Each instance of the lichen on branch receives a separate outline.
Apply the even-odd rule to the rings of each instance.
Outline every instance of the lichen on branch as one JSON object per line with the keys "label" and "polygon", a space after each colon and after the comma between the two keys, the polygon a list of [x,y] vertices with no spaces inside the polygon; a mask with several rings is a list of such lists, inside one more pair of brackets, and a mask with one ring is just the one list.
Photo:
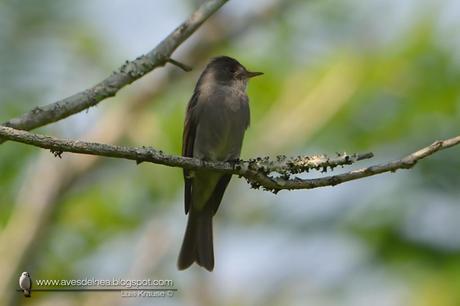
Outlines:
{"label": "lichen on branch", "polygon": [[341,183],[387,172],[394,172],[399,169],[408,169],[413,167],[418,161],[444,149],[460,144],[460,136],[436,142],[404,157],[399,160],[367,167],[335,175],[308,179],[302,179],[296,176],[314,169],[323,172],[331,170],[338,166],[350,165],[361,160],[372,158],[373,153],[357,154],[338,154],[334,157],[329,157],[325,155],[301,156],[294,157],[278,156],[274,159],[263,157],[227,162],[204,161],[199,159],[166,154],[159,150],[149,147],[134,147],[120,146],[90,142],[67,140],[32,133],[7,127],[0,126],[0,136],[6,139],[31,145],[50,150],[56,156],[60,157],[65,152],[95,155],[132,160],[138,164],[142,162],[148,162],[192,170],[210,170],[223,173],[233,174],[246,178],[253,188],[261,188],[276,193],[281,190],[309,189],[327,186],[334,186]]}

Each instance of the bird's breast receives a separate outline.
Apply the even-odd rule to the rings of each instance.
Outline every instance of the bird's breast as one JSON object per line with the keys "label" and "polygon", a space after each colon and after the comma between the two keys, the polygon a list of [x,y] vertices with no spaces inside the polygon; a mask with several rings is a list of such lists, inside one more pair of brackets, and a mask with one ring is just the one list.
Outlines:
{"label": "bird's breast", "polygon": [[228,88],[220,88],[208,96],[200,112],[198,123],[194,149],[194,156],[212,160],[226,160],[238,158],[240,153],[244,132],[249,123],[249,107],[247,101],[247,97],[245,93]]}

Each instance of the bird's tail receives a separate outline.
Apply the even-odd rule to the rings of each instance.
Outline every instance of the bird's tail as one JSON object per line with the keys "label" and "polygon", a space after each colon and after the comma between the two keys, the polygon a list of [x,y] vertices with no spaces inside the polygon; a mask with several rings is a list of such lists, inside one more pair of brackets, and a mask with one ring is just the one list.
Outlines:
{"label": "bird's tail", "polygon": [[178,260],[178,269],[183,270],[187,268],[195,262],[209,271],[213,271],[214,265],[213,240],[212,227],[212,213],[209,209],[205,209],[202,211],[197,212],[192,209],[190,210],[183,243],[181,248]]}
{"label": "bird's tail", "polygon": [[27,297],[31,297],[31,293],[30,290],[24,290],[24,296]]}

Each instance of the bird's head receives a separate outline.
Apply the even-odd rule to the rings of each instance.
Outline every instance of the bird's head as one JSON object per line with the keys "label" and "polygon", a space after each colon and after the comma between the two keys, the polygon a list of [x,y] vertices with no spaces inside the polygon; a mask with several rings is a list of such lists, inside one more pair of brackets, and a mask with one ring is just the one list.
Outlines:
{"label": "bird's head", "polygon": [[220,57],[213,58],[206,67],[200,79],[200,83],[216,82],[222,85],[242,87],[241,89],[245,89],[248,81],[250,78],[264,74],[261,72],[253,72],[249,71],[241,64],[233,58],[226,56],[218,56]]}

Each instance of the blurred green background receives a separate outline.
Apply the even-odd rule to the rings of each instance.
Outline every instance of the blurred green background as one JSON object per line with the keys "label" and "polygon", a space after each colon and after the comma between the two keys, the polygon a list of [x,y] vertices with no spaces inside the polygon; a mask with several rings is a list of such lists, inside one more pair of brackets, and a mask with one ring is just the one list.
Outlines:
{"label": "blurred green background", "polygon": [[[176,261],[186,220],[183,210],[182,175],[180,169],[114,159],[65,154],[62,159],[54,158],[50,152],[8,141],[0,146],[0,300],[2,305],[307,305],[441,306],[460,305],[460,148],[448,149],[420,162],[413,170],[375,176],[333,187],[304,191],[282,191],[277,195],[250,189],[244,180],[233,178],[214,223],[216,267],[212,274],[195,266],[184,272],[176,271]],[[241,158],[283,153],[287,155],[344,152],[374,152],[375,158],[355,167],[396,159],[438,139],[459,135],[460,109],[460,2],[452,0],[327,1],[231,0],[174,54],[174,58],[195,67],[189,74],[169,65],[153,72],[93,109],[35,131],[59,137],[126,145],[150,145],[169,153],[179,154],[185,107],[197,78],[210,57],[225,54],[236,58],[251,70],[266,72],[264,76],[250,82],[251,126],[246,136]],[[132,1],[23,1],[3,0],[0,5],[0,123],[37,106],[47,104],[94,85],[127,60],[149,51],[196,8],[197,3],[183,0],[163,1],[136,0]],[[14,291],[21,271],[29,271],[34,279],[122,278],[127,279],[172,279],[178,291],[174,298],[121,298],[118,293],[36,293],[27,301]]]}

